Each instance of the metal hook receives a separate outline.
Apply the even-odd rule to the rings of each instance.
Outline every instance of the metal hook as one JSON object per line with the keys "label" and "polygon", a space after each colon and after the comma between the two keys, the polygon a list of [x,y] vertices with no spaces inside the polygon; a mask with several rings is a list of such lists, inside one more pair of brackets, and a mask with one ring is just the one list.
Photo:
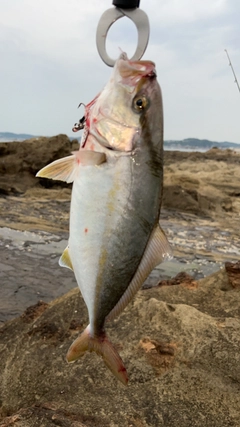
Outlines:
{"label": "metal hook", "polygon": [[143,11],[137,8],[131,9],[121,9],[116,7],[107,10],[103,14],[98,24],[96,36],[96,42],[98,51],[100,56],[105,63],[109,66],[113,67],[116,61],[116,60],[110,58],[106,51],[106,40],[107,34],[112,24],[117,20],[125,16],[132,20],[136,26],[138,31],[138,44],[135,52],[131,59],[132,60],[139,60],[143,55],[147,47],[149,38],[150,29],[149,22],[147,14]]}

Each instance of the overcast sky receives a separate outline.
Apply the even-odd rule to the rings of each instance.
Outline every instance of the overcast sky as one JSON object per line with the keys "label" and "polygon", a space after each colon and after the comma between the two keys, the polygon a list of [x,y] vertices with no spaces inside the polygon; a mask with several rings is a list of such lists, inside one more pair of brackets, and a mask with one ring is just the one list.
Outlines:
{"label": "overcast sky", "polygon": [[[103,12],[112,6],[112,0],[0,0],[0,132],[28,133],[38,135],[52,135],[63,133],[74,136],[71,130],[73,125],[83,114],[83,109],[77,109],[79,102],[88,103],[100,91],[110,76],[111,69],[103,63],[98,54],[95,42],[97,24]],[[149,44],[143,59],[150,59],[156,63],[159,82],[162,88],[164,105],[165,125],[165,139],[181,139],[191,137],[221,141],[240,142],[240,94],[234,80],[224,49],[227,49],[240,83],[240,0],[140,0],[140,7],[148,14],[151,31]],[[107,43],[108,53],[116,58],[119,53],[119,47],[131,56],[135,50],[137,35],[134,25],[129,19],[123,18],[116,22],[109,32]]]}

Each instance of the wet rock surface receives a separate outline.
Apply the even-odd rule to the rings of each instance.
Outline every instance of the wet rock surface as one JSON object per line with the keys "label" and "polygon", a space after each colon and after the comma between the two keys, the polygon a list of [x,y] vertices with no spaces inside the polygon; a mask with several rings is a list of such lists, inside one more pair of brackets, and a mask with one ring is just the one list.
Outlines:
{"label": "wet rock surface", "polygon": [[[40,300],[48,302],[75,287],[76,283],[73,273],[67,269],[59,267],[58,261],[67,244],[68,234],[68,219],[69,201],[62,200],[54,201],[42,200],[37,202],[38,209],[32,210],[30,224],[24,223],[24,212],[28,210],[32,200],[27,198],[20,206],[22,210],[22,223],[19,211],[19,204],[13,205],[18,207],[18,211],[11,210],[12,223],[20,228],[34,228],[36,231],[24,230],[16,230],[5,227],[0,228],[0,276],[1,280],[0,295],[0,324],[20,314],[30,305],[36,304]],[[171,211],[162,209],[161,224],[167,235],[172,248],[174,257],[169,261],[159,265],[151,274],[143,285],[145,289],[158,285],[161,281],[166,282],[177,283],[178,277],[174,279],[181,271],[190,276],[193,281],[204,277],[223,268],[226,262],[238,261],[240,253],[240,249],[238,244],[239,238],[231,228],[223,231],[220,223],[188,214],[182,214]],[[36,230],[39,220],[42,230]],[[37,217],[38,212],[42,212],[41,219]],[[8,200],[10,210],[12,199]],[[58,221],[59,212],[63,213]]]}
{"label": "wet rock surface", "polygon": [[165,176],[164,205],[161,216],[161,224],[172,246],[174,258],[153,271],[136,297],[116,320],[107,325],[107,333],[120,352],[129,374],[129,385],[126,389],[115,379],[98,356],[91,354],[69,366],[65,360],[68,347],[87,324],[87,311],[79,292],[72,272],[59,267],[58,260],[67,242],[71,187],[34,178],[36,171],[51,161],[68,154],[77,147],[77,142],[70,142],[67,137],[61,135],[53,138],[29,141],[19,148],[19,143],[0,144],[0,211],[0,357],[0,426],[35,427],[62,426],[84,427],[103,426],[144,427],[148,426],[223,427],[240,425],[240,352],[240,316],[239,257],[240,253],[239,204],[239,186],[240,156],[229,150],[211,150],[207,153],[167,152],[165,156]]}

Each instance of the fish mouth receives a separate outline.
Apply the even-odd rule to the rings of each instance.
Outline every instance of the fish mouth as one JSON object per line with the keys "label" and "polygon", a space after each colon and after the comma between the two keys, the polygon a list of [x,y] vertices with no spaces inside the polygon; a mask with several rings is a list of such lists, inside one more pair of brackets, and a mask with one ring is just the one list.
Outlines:
{"label": "fish mouth", "polygon": [[152,79],[152,78],[156,78],[157,76],[156,70],[154,69],[145,76],[143,77],[148,77]]}
{"label": "fish mouth", "polygon": [[133,61],[127,60],[123,58],[120,58],[117,63],[117,66],[121,80],[122,84],[130,86],[135,87],[142,78],[155,78],[156,74],[155,63],[151,61],[144,60],[140,61]]}

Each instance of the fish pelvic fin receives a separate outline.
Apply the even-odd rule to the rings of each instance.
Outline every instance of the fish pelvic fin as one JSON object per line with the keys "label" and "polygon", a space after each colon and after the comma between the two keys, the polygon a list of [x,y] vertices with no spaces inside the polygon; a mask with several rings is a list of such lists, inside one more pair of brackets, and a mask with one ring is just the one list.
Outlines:
{"label": "fish pelvic fin", "polygon": [[40,170],[36,175],[36,177],[47,178],[57,180],[64,181],[68,183],[72,183],[76,177],[79,169],[79,165],[100,165],[106,161],[106,155],[103,153],[93,151],[83,150],[78,150],[80,151],[73,152],[71,156],[68,156],[61,159],[56,160]]}
{"label": "fish pelvic fin", "polygon": [[123,364],[123,362],[117,351],[108,339],[104,333],[100,336],[96,337],[92,337],[90,333],[90,326],[88,326],[78,338],[73,342],[68,351],[66,358],[68,362],[73,362],[79,358],[83,356],[86,351],[95,352],[100,356],[101,356],[105,364],[117,379],[125,385],[127,385],[128,381],[127,371]]}
{"label": "fish pelvic fin", "polygon": [[172,251],[166,236],[164,232],[158,224],[153,231],[151,235],[144,253],[140,263],[136,272],[131,282],[126,290],[118,302],[108,315],[106,319],[107,321],[112,320],[122,312],[140,288],[151,272],[154,268],[162,262],[172,258]]}
{"label": "fish pelvic fin", "polygon": [[68,268],[69,269],[73,271],[74,271],[71,260],[69,252],[69,250],[68,245],[63,252],[62,255],[59,260],[59,265],[62,267]]}

